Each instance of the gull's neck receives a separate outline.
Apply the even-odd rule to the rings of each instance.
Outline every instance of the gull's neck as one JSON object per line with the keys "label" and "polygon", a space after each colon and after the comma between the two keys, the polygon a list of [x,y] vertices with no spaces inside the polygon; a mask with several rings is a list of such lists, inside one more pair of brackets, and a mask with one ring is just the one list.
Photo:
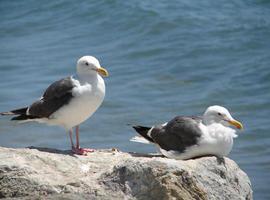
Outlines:
{"label": "gull's neck", "polygon": [[202,122],[212,134],[213,135],[215,136],[216,133],[220,134],[224,134],[227,136],[225,137],[233,138],[238,136],[234,133],[237,132],[233,129],[224,125],[224,124],[216,122],[214,119],[206,116],[204,116],[202,120]]}
{"label": "gull's neck", "polygon": [[98,76],[100,76],[96,73],[83,74],[77,73],[76,77],[77,77],[80,83],[83,84],[89,83],[89,84],[93,85],[97,84],[98,80]]}
{"label": "gull's neck", "polygon": [[207,126],[211,125],[212,124],[216,123],[214,119],[210,118],[209,117],[204,115],[202,121],[203,124]]}

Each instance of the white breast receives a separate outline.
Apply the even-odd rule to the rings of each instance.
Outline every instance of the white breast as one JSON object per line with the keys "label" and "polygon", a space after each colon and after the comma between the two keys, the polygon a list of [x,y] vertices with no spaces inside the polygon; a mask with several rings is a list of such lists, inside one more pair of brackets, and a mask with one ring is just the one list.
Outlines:
{"label": "white breast", "polygon": [[103,101],[105,94],[105,85],[103,80],[100,76],[98,79],[98,83],[96,84],[92,84],[86,83],[82,85],[81,85],[77,83],[77,85],[72,91],[73,96],[74,96],[70,102],[70,103],[64,106],[56,112],[50,117],[50,123],[64,126],[67,130],[77,125],[78,125],[86,120],[96,111]]}
{"label": "white breast", "polygon": [[232,149],[233,145],[233,137],[236,137],[235,132],[232,128],[226,127],[220,124],[214,124],[207,126],[201,124],[200,127],[203,132],[203,134],[198,144],[197,148],[197,150],[195,146],[195,151],[201,152],[201,154],[207,155],[226,156],[229,154]]}

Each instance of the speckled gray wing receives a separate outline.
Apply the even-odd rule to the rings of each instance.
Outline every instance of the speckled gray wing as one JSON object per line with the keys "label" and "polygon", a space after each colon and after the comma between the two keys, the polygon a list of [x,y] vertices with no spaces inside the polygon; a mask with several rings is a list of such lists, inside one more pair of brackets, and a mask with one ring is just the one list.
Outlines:
{"label": "speckled gray wing", "polygon": [[63,106],[69,103],[73,96],[72,95],[72,90],[75,86],[71,78],[72,77],[69,77],[65,78],[55,82],[48,87],[44,93],[42,98],[39,100],[35,102],[30,106],[29,105],[29,110],[27,114],[28,115],[38,118],[47,118],[53,113]]}
{"label": "speckled gray wing", "polygon": [[151,137],[154,141],[156,143],[163,149],[168,151],[172,150],[180,152],[184,152],[187,147],[197,144],[199,139],[202,134],[202,133],[199,127],[199,123],[201,122],[201,118],[199,117],[186,117],[178,116],[168,122],[166,126],[160,127],[162,126],[154,127],[151,132]]}

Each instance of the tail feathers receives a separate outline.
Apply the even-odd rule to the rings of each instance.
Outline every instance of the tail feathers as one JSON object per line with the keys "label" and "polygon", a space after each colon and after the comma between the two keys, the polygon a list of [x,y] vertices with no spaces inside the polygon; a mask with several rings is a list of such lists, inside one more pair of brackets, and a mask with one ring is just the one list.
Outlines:
{"label": "tail feathers", "polygon": [[26,115],[26,114],[28,107],[23,107],[25,108],[22,108],[6,112],[1,112],[0,114],[3,115]]}
{"label": "tail feathers", "polygon": [[133,127],[136,131],[138,133],[144,138],[150,142],[154,142],[152,138],[148,135],[148,133],[151,128],[142,126],[133,126]]}
{"label": "tail feathers", "polygon": [[151,144],[149,143],[151,142],[143,137],[139,136],[136,136],[132,138],[131,137],[130,141],[135,142],[147,144]]}

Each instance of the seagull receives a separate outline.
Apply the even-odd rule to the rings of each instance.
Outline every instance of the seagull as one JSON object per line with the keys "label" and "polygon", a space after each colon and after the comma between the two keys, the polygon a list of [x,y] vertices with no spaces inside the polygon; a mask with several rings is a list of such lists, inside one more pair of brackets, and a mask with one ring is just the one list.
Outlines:
{"label": "seagull", "polygon": [[231,128],[232,126],[238,129],[243,129],[243,125],[238,121],[234,119],[226,108],[216,105],[207,108],[202,117],[194,116],[177,116],[170,121],[164,124],[151,127],[137,126],[132,126],[140,136],[133,137],[130,141],[151,144],[151,143],[155,144],[163,155],[169,158],[184,160],[202,156],[213,155],[220,157],[227,156],[233,148],[233,138],[237,137],[235,129]]}
{"label": "seagull", "polygon": [[[14,120],[22,122],[26,122],[33,121],[50,125],[56,125],[64,127],[69,134],[73,154],[83,155],[87,155],[88,152],[93,152],[94,150],[80,147],[79,138],[79,125],[90,117],[97,110],[104,100],[105,94],[105,84],[102,76],[106,77],[109,75],[106,69],[102,68],[98,60],[92,56],[82,56],[77,62],[77,72],[75,76],[70,76],[57,81],[51,84],[45,91],[42,97],[38,100],[34,102],[29,106],[22,108],[0,113],[2,115],[16,115],[10,120]],[[72,137],[74,126],[76,130],[76,145],[74,145]]]}

